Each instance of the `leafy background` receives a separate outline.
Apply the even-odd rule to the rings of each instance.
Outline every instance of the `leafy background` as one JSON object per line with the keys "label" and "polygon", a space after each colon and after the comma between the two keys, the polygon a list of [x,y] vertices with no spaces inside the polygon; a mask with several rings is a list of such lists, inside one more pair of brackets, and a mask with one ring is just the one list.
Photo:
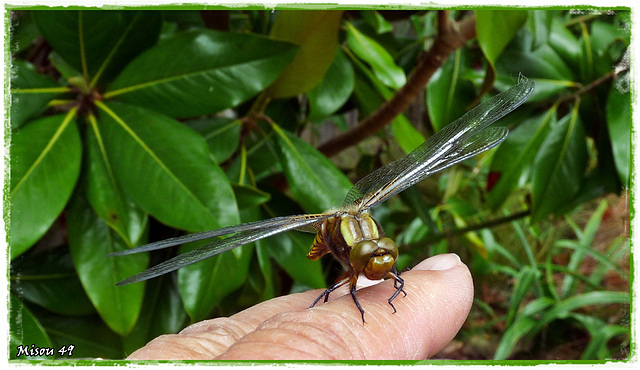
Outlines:
{"label": "leafy background", "polygon": [[[340,270],[329,257],[313,263],[304,257],[313,240],[309,234],[289,233],[253,243],[144,283],[115,287],[116,282],[197,245],[108,259],[107,254],[164,238],[277,216],[321,211],[340,205],[351,184],[368,172],[418,146],[429,134],[451,122],[484,96],[509,88],[522,75],[535,81],[537,89],[526,104],[497,124],[509,126],[511,134],[499,148],[429,179],[375,209],[374,215],[401,248],[400,269],[436,253],[457,252],[471,268],[477,289],[474,307],[460,334],[437,358],[480,359],[587,359],[628,358],[630,347],[629,190],[631,178],[631,132],[629,66],[630,19],[628,10],[484,10],[472,11],[402,10],[267,11],[248,10],[11,10],[10,120],[10,180],[5,190],[10,266],[10,357],[15,359],[19,343],[58,348],[74,344],[73,358],[122,358],[160,334],[174,333],[193,322],[234,312],[277,295],[327,286]],[[474,22],[475,36],[452,52],[409,107],[378,132],[328,158],[318,148],[374,112],[410,81],[418,60],[438,39],[443,21],[456,22],[466,17]],[[56,358],[69,358],[69,353],[56,353]]]}

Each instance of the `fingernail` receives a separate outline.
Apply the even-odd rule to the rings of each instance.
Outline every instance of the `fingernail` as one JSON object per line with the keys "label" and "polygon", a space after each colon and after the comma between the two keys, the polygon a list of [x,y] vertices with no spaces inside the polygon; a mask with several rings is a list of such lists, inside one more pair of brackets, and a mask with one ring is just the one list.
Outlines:
{"label": "fingernail", "polygon": [[447,270],[453,268],[462,264],[462,263],[458,255],[453,253],[446,254],[442,254],[431,257],[423,261],[413,268],[412,270],[439,270],[437,271]]}

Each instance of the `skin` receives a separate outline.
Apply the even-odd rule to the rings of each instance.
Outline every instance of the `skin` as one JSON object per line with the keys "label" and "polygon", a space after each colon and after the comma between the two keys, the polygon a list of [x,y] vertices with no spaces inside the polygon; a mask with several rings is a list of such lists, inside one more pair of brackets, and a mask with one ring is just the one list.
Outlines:
{"label": "skin", "polygon": [[230,317],[202,321],[186,328],[178,334],[160,336],[130,355],[127,359],[136,360],[150,359],[159,360],[375,360],[412,360],[425,359],[435,354],[454,338],[470,312],[473,296],[472,279],[468,269],[455,254],[443,254],[426,259],[409,271],[402,273],[405,284],[406,298],[401,293],[393,302],[397,310],[396,314],[386,301],[394,292],[392,279],[359,289],[357,297],[365,311],[365,325],[346,288],[332,292],[329,302],[306,309],[322,291],[316,290],[276,298],[259,304]]}

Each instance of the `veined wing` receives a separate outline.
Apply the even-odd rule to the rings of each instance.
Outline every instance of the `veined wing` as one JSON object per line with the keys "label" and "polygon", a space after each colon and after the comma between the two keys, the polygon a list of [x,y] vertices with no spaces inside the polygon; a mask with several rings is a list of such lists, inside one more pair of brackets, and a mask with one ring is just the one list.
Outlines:
{"label": "veined wing", "polygon": [[367,209],[410,187],[431,175],[461,161],[491,148],[500,143],[508,133],[506,128],[487,129],[487,127],[519,106],[529,97],[534,88],[534,82],[523,78],[518,84],[506,91],[497,95],[473,108],[458,119],[434,134],[416,149],[404,157],[389,163],[366,176],[356,183],[354,187],[348,193],[343,205],[344,207],[355,206],[361,209]]}
{"label": "veined wing", "polygon": [[325,213],[323,214],[306,214],[302,215],[277,217],[265,220],[250,222],[238,225],[226,227],[208,231],[190,234],[158,241],[134,248],[116,252],[109,254],[109,256],[116,256],[133,254],[151,251],[196,241],[252,230],[268,228],[278,228],[287,225],[296,225],[300,223],[300,226],[293,226],[294,229],[299,227],[302,228],[314,223],[333,215],[333,213]]}
{"label": "veined wing", "polygon": [[266,220],[248,223],[200,233],[192,234],[153,243],[125,251],[113,253],[112,255],[122,255],[143,252],[223,235],[235,234],[227,238],[213,241],[207,245],[186,253],[181,254],[121,281],[117,285],[129,284],[153,278],[178,269],[185,266],[249,243],[290,230],[302,228],[332,216],[335,213],[325,213],[323,214],[315,214],[279,217]]}

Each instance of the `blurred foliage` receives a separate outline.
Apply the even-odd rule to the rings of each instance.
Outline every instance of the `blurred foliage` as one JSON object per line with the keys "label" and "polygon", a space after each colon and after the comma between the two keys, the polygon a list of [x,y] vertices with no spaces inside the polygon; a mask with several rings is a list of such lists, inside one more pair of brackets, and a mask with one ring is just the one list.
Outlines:
{"label": "blurred foliage", "polygon": [[[288,233],[239,248],[144,283],[115,287],[115,283],[179,252],[178,248],[109,259],[108,254],[160,239],[276,216],[315,212],[340,205],[352,183],[381,164],[403,155],[485,96],[510,87],[522,75],[536,82],[536,91],[525,105],[499,122],[512,132],[499,148],[429,179],[374,209],[374,216],[401,248],[400,270],[436,253],[457,252],[469,264],[479,289],[473,312],[459,337],[469,348],[488,335],[493,346],[462,358],[518,358],[545,341],[568,328],[586,338],[574,358],[602,359],[620,355],[629,345],[629,248],[628,229],[597,250],[594,240],[609,208],[601,202],[583,224],[575,221],[593,201],[631,186],[631,132],[629,67],[630,20],[628,11],[494,10],[449,12],[451,19],[476,16],[477,37],[453,53],[427,84],[424,96],[387,128],[329,160],[313,148],[377,109],[407,81],[418,57],[431,46],[438,33],[437,10],[385,11],[268,11],[244,9],[228,11],[12,10],[11,19],[10,187],[7,218],[11,264],[11,358],[16,358],[16,345],[27,343],[57,348],[74,343],[76,357],[122,358],[160,334],[176,332],[191,322],[232,313],[280,294],[322,287],[336,277],[337,265],[329,258],[313,263],[304,257],[313,240],[308,234]],[[488,300],[486,289],[490,281],[503,282],[501,299]],[[257,112],[269,116],[269,122],[251,122],[243,119]],[[622,280],[621,289],[612,289],[606,277],[613,274]]]}

